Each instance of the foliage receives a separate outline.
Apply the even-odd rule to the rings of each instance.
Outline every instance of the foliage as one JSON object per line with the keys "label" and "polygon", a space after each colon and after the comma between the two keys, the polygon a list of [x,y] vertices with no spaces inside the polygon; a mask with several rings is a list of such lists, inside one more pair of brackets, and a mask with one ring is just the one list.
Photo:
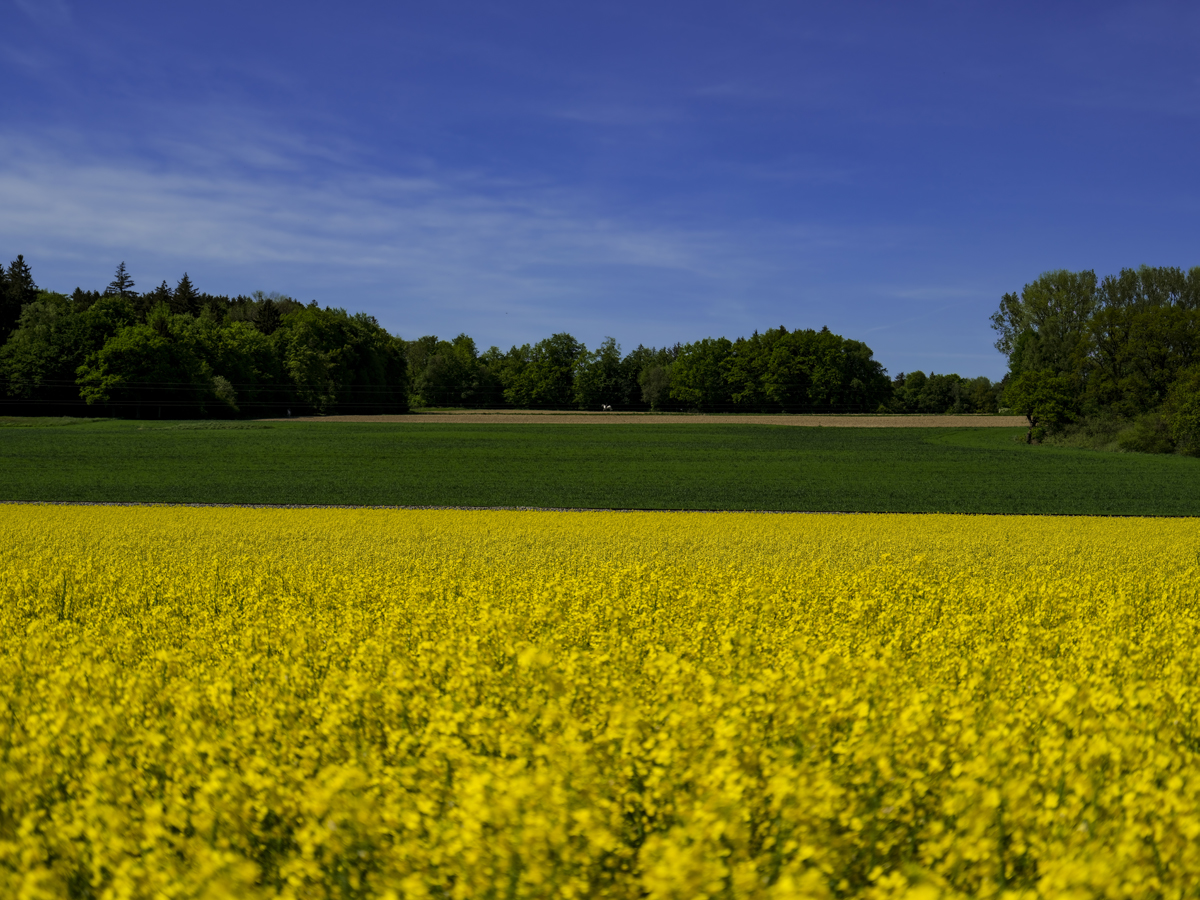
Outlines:
{"label": "foliage", "polygon": [[78,370],[81,397],[89,404],[133,406],[140,418],[144,406],[152,407],[157,411],[166,406],[174,416],[203,413],[206,395],[210,394],[201,362],[186,344],[173,338],[169,324],[158,325],[164,320],[160,319],[149,324],[128,326],[108,341]]}
{"label": "foliage", "polygon": [[1026,416],[1031,428],[1040,427],[1053,430],[1074,419],[1077,393],[1074,389],[1073,380],[1069,374],[1059,374],[1050,369],[1026,369],[1016,376],[1005,390],[1005,402],[1017,414]]}
{"label": "foliage", "polygon": [[733,343],[724,337],[714,339],[710,338],[687,344],[680,351],[671,368],[671,398],[678,401],[687,409],[707,411],[726,410],[732,408],[732,386],[726,379],[726,364],[733,350]]}
{"label": "foliage", "polygon": [[18,255],[12,262],[6,272],[0,264],[0,342],[6,341],[17,324],[24,306],[35,301],[38,293],[38,288],[33,280],[30,268],[22,255]]}
{"label": "foliage", "polygon": [[1177,446],[1168,429],[1158,425],[1173,384],[1187,370],[1200,362],[1200,269],[1156,268],[1142,266],[1097,281],[1094,272],[1050,272],[1025,287],[1020,295],[1006,293],[992,322],[997,335],[996,347],[1008,356],[1009,374],[1003,405],[1031,407],[1035,393],[1054,394],[1052,409],[1040,417],[1050,435],[1070,432],[1070,422],[1122,422],[1126,431],[1117,443],[1126,449],[1137,447],[1168,453]]}
{"label": "foliage", "polygon": [[387,334],[372,317],[362,313],[351,316],[341,309],[321,309],[314,303],[284,316],[280,326],[271,336],[301,404],[322,414],[337,410],[366,412],[404,412],[407,408],[407,365],[402,341]]}
{"label": "foliage", "polygon": [[[533,346],[525,345],[501,352],[497,347],[475,357],[473,342],[464,334],[450,344],[431,335],[406,344],[416,406],[507,406],[521,408],[648,410],[698,410],[708,412],[876,412],[892,391],[883,369],[865,344],[832,334],[828,329],[795,331],[778,328],[744,339],[709,338],[688,344],[662,348],[639,346],[623,358],[618,343],[609,336],[592,352],[570,335],[562,333]],[[470,353],[455,349],[469,341]]]}
{"label": "foliage", "polygon": [[892,397],[884,406],[890,412],[932,414],[948,412],[955,414],[997,414],[1001,383],[994,383],[984,376],[968,379],[955,374],[926,374],[920,370],[907,373],[901,372],[892,380]]}
{"label": "foliage", "polygon": [[463,332],[451,341],[440,340],[435,336],[426,336],[406,344],[405,352],[410,373],[413,405],[418,406],[486,408],[499,405],[501,385],[485,361],[480,359],[474,340]]}
{"label": "foliage", "polygon": [[742,898],[1188,896],[1200,864],[1200,758],[1195,737],[1200,669],[1193,523],[1181,521],[462,512],[14,507],[0,521],[0,683],[3,687],[0,889],[5,896],[472,897]]}
{"label": "foliage", "polygon": [[1105,278],[1099,292],[1100,307],[1090,326],[1093,348],[1088,372],[1090,393],[1095,402],[1132,417],[1161,405],[1178,373],[1200,361],[1200,267],[1185,274],[1180,269],[1143,267],[1137,270],[1123,270],[1118,276]]}
{"label": "foliage", "polygon": [[[0,332],[13,332],[0,349],[0,408],[30,414],[103,412],[114,415],[260,415],[276,413],[393,412],[415,407],[490,407],[775,413],[888,412],[995,412],[991,382],[933,375],[924,396],[899,396],[867,344],[822,330],[776,328],[731,341],[723,336],[659,348],[639,346],[625,357],[611,336],[592,351],[567,332],[534,343],[481,352],[465,332],[448,341],[431,335],[405,342],[388,335],[373,318],[261,291],[230,298],[200,292],[185,272],[173,288],[165,281],[141,294],[123,261],[103,293],[78,289],[52,304],[59,324],[47,329],[47,308],[33,311],[23,334],[20,315],[40,302],[28,266],[20,256],[0,278]],[[126,336],[84,324],[82,318],[95,306],[125,302],[133,318],[116,329],[143,326]],[[251,326],[269,341],[259,341],[244,326]],[[168,376],[177,380],[159,383],[150,379]]]}
{"label": "foliage", "polygon": [[640,371],[638,378],[642,401],[653,411],[662,411],[668,406],[671,396],[671,364],[656,363],[647,366]]}
{"label": "foliage", "polygon": [[595,351],[583,353],[577,358],[573,389],[576,405],[581,409],[597,410],[606,407],[624,407],[628,399],[622,364],[622,358],[619,345],[609,336]]}
{"label": "foliage", "polygon": [[1159,411],[1152,411],[1136,418],[1130,426],[1120,432],[1117,436],[1117,448],[1126,452],[1153,453],[1171,453],[1175,446],[1172,436],[1170,424]]}
{"label": "foliage", "polygon": [[25,305],[16,330],[0,351],[0,372],[7,376],[9,396],[33,402],[34,406],[58,411],[82,407],[76,372],[94,352],[125,328],[136,324],[136,312],[130,301],[119,296],[103,296],[81,309],[64,295],[40,291],[36,300]]}
{"label": "foliage", "polygon": [[507,405],[519,408],[536,409],[564,409],[574,407],[574,376],[576,367],[586,353],[586,347],[568,333],[558,333],[531,346],[515,347],[503,357],[498,374],[503,388],[503,396]]}
{"label": "foliage", "polygon": [[261,415],[309,412],[402,412],[407,409],[408,373],[404,345],[365,314],[349,315],[343,310],[305,306],[286,296],[260,293],[233,299],[198,293],[185,273],[173,290],[166,283],[140,296],[123,262],[104,294],[77,289],[71,296],[21,287],[33,282],[21,257],[13,265],[16,282],[5,275],[2,294],[22,298],[17,326],[0,349],[0,405],[28,414],[101,412],[129,417]]}
{"label": "foliage", "polygon": [[1015,375],[1026,369],[1047,369],[1056,374],[1078,370],[1089,352],[1088,327],[1097,306],[1096,275],[1090,271],[1074,273],[1064,270],[1047,272],[1024,288],[1020,295],[1007,294],[1002,298],[1000,308],[992,317],[992,327],[999,334],[995,346],[1009,358]]}
{"label": "foliage", "polygon": [[682,408],[710,412],[816,413],[876,410],[890,395],[891,387],[882,368],[865,344],[838,336],[826,329],[789,331],[782,327],[733,341],[724,338],[706,339],[677,347],[669,360],[649,359],[639,378],[644,402],[657,410],[666,407],[669,398]]}
{"label": "foliage", "polygon": [[117,267],[113,281],[105,289],[105,296],[117,296],[128,299],[138,296],[133,289],[136,284],[126,267],[125,262],[121,261]]}
{"label": "foliage", "polygon": [[1164,408],[1169,434],[1173,445],[1190,454],[1200,453],[1200,365],[1194,365],[1182,371],[1172,384],[1167,396]]}

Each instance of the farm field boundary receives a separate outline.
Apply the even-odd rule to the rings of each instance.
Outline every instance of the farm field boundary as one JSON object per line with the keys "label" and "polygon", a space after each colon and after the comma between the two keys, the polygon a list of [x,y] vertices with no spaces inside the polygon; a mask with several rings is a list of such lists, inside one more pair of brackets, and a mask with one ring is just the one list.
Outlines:
{"label": "farm field boundary", "polygon": [[340,415],[256,420],[266,422],[295,421],[332,423],[387,424],[560,424],[718,425],[764,425],[802,427],[889,428],[949,428],[980,427],[1001,428],[1024,427],[1027,423],[1023,416],[962,415],[958,416],[933,415],[925,416],[901,415],[831,415],[667,414],[645,413],[478,410],[456,410],[373,416]]}
{"label": "farm field boundary", "polygon": [[333,429],[322,422],[144,422],[111,420],[65,426],[0,428],[0,500],[272,505],[726,510],[1184,516],[1200,515],[1200,480],[1195,459],[1026,446],[1023,428],[803,428],[756,425],[637,424],[612,426],[442,423],[406,425],[344,423]]}
{"label": "farm field boundary", "polygon": [[[464,506],[448,505],[424,506],[402,505],[310,504],[273,504],[134,502],[102,501],[36,501],[0,500],[0,507],[89,507],[143,509],[234,509],[261,510],[336,510],[355,511],[468,512],[511,512],[556,514],[561,513],[600,514],[655,514],[674,515],[695,514],[728,516],[749,515],[778,516],[871,516],[879,513],[844,511],[757,509],[647,508],[494,506]],[[1112,516],[1094,515],[1073,516],[1069,514],[1030,514],[1034,516],[1062,518],[1082,517],[1088,518],[1196,518],[1190,516],[1116,515]],[[888,515],[923,516],[930,513],[892,513]],[[987,513],[957,515],[993,515]]]}

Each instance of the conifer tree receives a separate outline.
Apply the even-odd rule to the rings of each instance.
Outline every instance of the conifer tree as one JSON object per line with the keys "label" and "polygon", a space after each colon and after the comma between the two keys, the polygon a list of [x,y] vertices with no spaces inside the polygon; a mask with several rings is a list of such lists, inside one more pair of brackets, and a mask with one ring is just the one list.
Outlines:
{"label": "conifer tree", "polygon": [[11,264],[0,285],[0,345],[4,342],[16,327],[24,305],[32,302],[37,298],[38,287],[33,281],[30,268],[20,253]]}
{"label": "conifer tree", "polygon": [[9,284],[7,272],[3,264],[0,264],[0,344],[6,339],[8,332],[5,327],[8,305],[8,284]]}
{"label": "conifer tree", "polygon": [[136,293],[133,289],[135,285],[134,281],[127,271],[124,261],[122,261],[117,268],[114,279],[107,287],[105,291],[107,295],[114,295],[129,298],[135,297]]}
{"label": "conifer tree", "polygon": [[278,329],[282,316],[280,309],[272,297],[266,297],[261,301],[255,316],[255,326],[264,334],[269,335]]}
{"label": "conifer tree", "polygon": [[171,304],[172,311],[180,315],[184,313],[195,316],[199,311],[199,296],[185,271],[173,292]]}

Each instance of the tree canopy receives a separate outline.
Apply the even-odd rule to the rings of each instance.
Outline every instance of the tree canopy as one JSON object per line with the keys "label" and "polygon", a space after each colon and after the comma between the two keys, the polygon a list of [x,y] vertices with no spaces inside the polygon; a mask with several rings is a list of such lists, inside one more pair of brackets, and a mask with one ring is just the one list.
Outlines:
{"label": "tree canopy", "polygon": [[1200,266],[1187,270],[1141,266],[1098,279],[1094,272],[1051,271],[1026,285],[1020,293],[1005,294],[992,320],[997,348],[1008,357],[1009,374],[1003,404],[1028,417],[1031,439],[1082,430],[1102,436],[1109,434],[1127,449],[1182,449],[1189,445],[1191,428],[1184,420],[1189,414],[1192,367],[1200,363]]}
{"label": "tree canopy", "polygon": [[[483,352],[465,332],[449,340],[429,335],[406,341],[387,333],[373,317],[261,291],[232,297],[203,293],[184,272],[173,288],[166,281],[142,294],[123,261],[104,291],[76,289],[70,296],[38,289],[22,256],[5,270],[0,268],[1,327],[10,320],[0,352],[0,406],[15,412],[160,417],[396,412],[427,407],[687,411],[768,413],[995,412],[998,387],[987,380],[916,372],[891,379],[866,344],[823,329],[778,327],[734,339],[715,337],[658,348],[639,345],[626,355],[611,336],[593,350],[565,331],[503,351],[494,345]],[[1003,323],[1018,344],[1035,314],[1041,332],[1053,316],[1018,296],[1008,303]],[[1041,305],[1053,310],[1057,295],[1050,290]]]}
{"label": "tree canopy", "polygon": [[20,307],[0,352],[0,407],[12,412],[162,417],[404,412],[408,409],[409,387],[406,345],[365,314],[349,314],[344,309],[304,305],[283,295],[217,296],[199,292],[185,273],[173,290],[165,283],[140,296],[123,262],[105,292],[77,290],[71,295],[37,290],[22,256],[6,271],[3,282],[4,312]]}

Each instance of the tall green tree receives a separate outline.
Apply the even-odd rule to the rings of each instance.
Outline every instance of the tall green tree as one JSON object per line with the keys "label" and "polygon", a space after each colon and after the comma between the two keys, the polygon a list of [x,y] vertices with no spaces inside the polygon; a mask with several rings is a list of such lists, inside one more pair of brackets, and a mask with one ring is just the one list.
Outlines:
{"label": "tall green tree", "polygon": [[0,347],[9,334],[16,326],[16,322],[19,318],[19,309],[15,317],[9,312],[8,285],[8,274],[4,265],[0,262]]}
{"label": "tall green tree", "polygon": [[1025,369],[1038,370],[1048,369],[1057,373],[1080,371],[1083,367],[1090,351],[1089,325],[1098,303],[1097,280],[1094,271],[1073,272],[1059,270],[1045,273],[1024,288],[1020,294],[1005,294],[997,311],[990,319],[997,336],[994,346],[1008,357],[1010,369],[1014,376]]}
{"label": "tall green tree", "polygon": [[187,273],[185,272],[172,293],[170,305],[173,312],[177,314],[197,315],[200,311],[200,298]]}
{"label": "tall green tree", "polygon": [[595,351],[581,353],[577,359],[574,377],[574,391],[576,403],[580,409],[597,410],[606,406],[612,408],[627,408],[627,390],[622,377],[622,358],[620,348],[614,338],[607,336]]}
{"label": "tall green tree", "polygon": [[0,342],[5,341],[17,325],[23,308],[37,299],[38,288],[33,279],[31,271],[23,256],[19,254],[11,263],[2,281],[3,290],[0,294]]}
{"label": "tall green tree", "polygon": [[135,299],[142,321],[146,321],[152,309],[157,306],[161,305],[168,309],[173,307],[173,292],[165,279],[154,290],[147,292]]}
{"label": "tall green tree", "polygon": [[25,307],[18,328],[0,351],[0,359],[16,396],[28,399],[39,399],[38,389],[47,383],[74,383],[76,367],[120,330],[137,320],[128,299],[117,297],[104,297],[80,311],[65,295],[42,291],[35,302]]}
{"label": "tall green tree", "polygon": [[272,297],[265,297],[261,300],[255,315],[255,325],[262,334],[269,336],[277,330],[282,321],[282,312],[279,306]]}
{"label": "tall green tree", "polygon": [[671,398],[680,402],[685,408],[706,411],[726,411],[733,407],[732,393],[725,375],[725,363],[732,351],[733,345],[729,339],[722,338],[708,338],[684,345],[671,367]]}
{"label": "tall green tree", "polygon": [[1108,410],[1130,417],[1162,403],[1179,372],[1200,360],[1200,267],[1187,274],[1177,268],[1143,268],[1122,270],[1118,275],[1105,277],[1100,286],[1098,307],[1089,326],[1092,350],[1085,374],[1090,405]]}
{"label": "tall green tree", "polygon": [[1182,370],[1170,388],[1164,407],[1166,418],[1171,439],[1176,448],[1190,455],[1200,454],[1200,365],[1192,365]]}
{"label": "tall green tree", "polygon": [[532,346],[513,347],[505,356],[500,374],[504,384],[504,397],[507,404],[517,408],[540,409],[569,409],[574,407],[574,375],[577,361],[586,351],[586,347],[568,333],[558,333]]}
{"label": "tall green tree", "polygon": [[111,336],[135,320],[128,301],[118,297],[109,297],[80,311],[66,295],[42,291],[35,302],[25,305],[18,327],[0,350],[0,380],[7,382],[7,396],[24,412],[31,414],[64,415],[82,411],[83,404],[75,381],[77,368]]}
{"label": "tall green tree", "polygon": [[1027,440],[1039,440],[1042,432],[1048,430],[1053,431],[1075,420],[1078,410],[1078,396],[1077,386],[1070,374],[1059,373],[1048,368],[1039,370],[1026,369],[1016,376],[1006,389],[1005,394],[1006,403],[1017,413],[1026,417],[1030,427]]}
{"label": "tall green tree", "polygon": [[174,418],[202,415],[207,411],[205,402],[214,400],[211,375],[185,342],[179,340],[169,327],[156,327],[153,321],[124,328],[111,338],[78,369],[77,376],[81,397],[90,405],[101,405],[118,414],[139,418]]}
{"label": "tall green tree", "polygon": [[113,281],[107,287],[104,293],[108,295],[113,295],[128,298],[136,296],[134,280],[127,271],[125,262],[121,261],[117,267]]}
{"label": "tall green tree", "polygon": [[668,408],[671,403],[671,363],[653,362],[639,370],[638,380],[642,401],[651,411],[659,412]]}
{"label": "tall green tree", "polygon": [[416,402],[423,406],[473,407],[483,403],[485,374],[473,339],[464,333],[449,342],[430,335],[408,343],[406,354],[409,367],[411,390]]}
{"label": "tall green tree", "polygon": [[[643,371],[655,365],[661,356],[670,351],[661,351],[639,344],[634,350],[621,359],[619,377],[620,385],[620,408],[632,410],[644,410],[649,408],[650,401],[643,397],[642,375]],[[669,399],[669,388],[660,398],[665,401]]]}
{"label": "tall green tree", "polygon": [[315,303],[293,310],[284,316],[278,329],[271,336],[302,409],[322,414],[337,412],[383,413],[405,412],[408,408],[409,382],[404,342],[388,334],[373,317],[362,313],[350,315],[341,309],[322,309]]}

